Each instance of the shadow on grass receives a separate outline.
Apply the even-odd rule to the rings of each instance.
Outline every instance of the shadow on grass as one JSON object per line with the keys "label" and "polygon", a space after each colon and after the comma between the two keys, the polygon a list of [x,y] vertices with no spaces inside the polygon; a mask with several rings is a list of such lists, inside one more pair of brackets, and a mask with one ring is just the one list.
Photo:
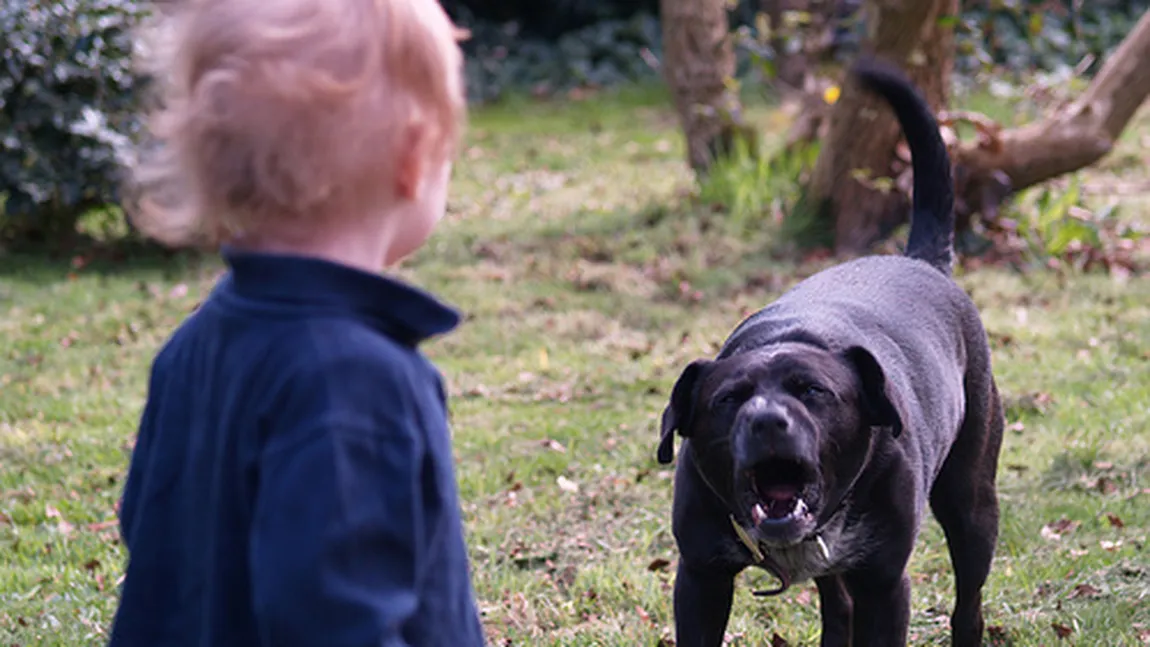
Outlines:
{"label": "shadow on grass", "polygon": [[111,240],[101,240],[85,237],[65,245],[48,243],[22,246],[15,250],[0,252],[0,281],[14,278],[33,285],[48,285],[66,279],[68,275],[82,269],[85,273],[111,277],[146,271],[176,276],[201,266],[208,255],[194,250],[173,250],[136,237],[128,237]]}

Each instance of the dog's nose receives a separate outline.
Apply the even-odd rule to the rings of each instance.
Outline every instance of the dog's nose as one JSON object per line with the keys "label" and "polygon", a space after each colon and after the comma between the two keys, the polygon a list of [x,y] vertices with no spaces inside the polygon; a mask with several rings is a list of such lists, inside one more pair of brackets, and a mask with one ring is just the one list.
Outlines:
{"label": "dog's nose", "polygon": [[789,417],[781,408],[775,407],[761,413],[753,418],[752,423],[752,428],[757,435],[774,435],[787,431],[790,423]]}
{"label": "dog's nose", "polygon": [[766,459],[773,458],[793,460],[809,460],[812,453],[811,441],[784,407],[761,396],[757,396],[749,401],[744,409],[742,421],[735,445],[735,458],[738,463],[744,465],[752,465]]}

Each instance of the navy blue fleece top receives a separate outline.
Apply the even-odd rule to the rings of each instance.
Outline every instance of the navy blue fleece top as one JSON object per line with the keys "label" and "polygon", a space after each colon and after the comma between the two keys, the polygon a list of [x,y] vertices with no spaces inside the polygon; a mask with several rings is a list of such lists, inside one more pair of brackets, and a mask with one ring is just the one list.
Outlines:
{"label": "navy blue fleece top", "polygon": [[481,646],[484,641],[471,585],[458,501],[443,385],[439,373],[416,348],[422,340],[455,328],[459,315],[426,294],[396,281],[321,260],[234,252],[224,253],[230,270],[202,306],[173,334],[154,360],[148,394],[122,500],[120,528],[130,557],[110,640],[111,647],[318,647]]}

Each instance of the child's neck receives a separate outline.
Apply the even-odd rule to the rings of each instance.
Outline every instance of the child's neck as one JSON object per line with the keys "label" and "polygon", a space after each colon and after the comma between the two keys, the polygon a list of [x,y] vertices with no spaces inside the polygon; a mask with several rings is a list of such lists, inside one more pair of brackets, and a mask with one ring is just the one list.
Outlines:
{"label": "child's neck", "polygon": [[257,252],[313,257],[349,266],[374,274],[381,272],[391,261],[390,255],[395,237],[394,227],[387,226],[385,220],[376,226],[371,225],[348,227],[325,226],[316,231],[282,232],[245,236],[235,240],[230,244],[239,249]]}

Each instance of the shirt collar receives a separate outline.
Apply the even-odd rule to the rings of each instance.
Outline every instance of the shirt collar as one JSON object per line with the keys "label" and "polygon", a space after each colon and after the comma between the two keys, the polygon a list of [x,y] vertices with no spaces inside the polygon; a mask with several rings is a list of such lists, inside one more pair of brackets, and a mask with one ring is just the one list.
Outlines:
{"label": "shirt collar", "polygon": [[230,270],[230,281],[235,292],[242,297],[308,306],[347,308],[367,317],[403,342],[414,346],[431,337],[449,332],[460,323],[459,313],[430,294],[402,281],[319,258],[282,254],[261,253],[225,247],[221,253]]}

